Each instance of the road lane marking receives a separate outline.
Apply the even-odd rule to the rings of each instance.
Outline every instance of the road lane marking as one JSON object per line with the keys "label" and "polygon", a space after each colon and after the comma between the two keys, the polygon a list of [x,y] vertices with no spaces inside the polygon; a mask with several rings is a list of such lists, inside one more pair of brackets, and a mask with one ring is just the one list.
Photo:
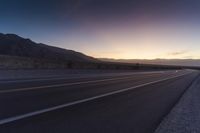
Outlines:
{"label": "road lane marking", "polygon": [[[122,79],[126,79],[133,78],[132,75],[128,75],[131,77],[127,77],[113,78],[106,79],[96,80],[86,81],[78,82],[68,83],[62,84],[46,85],[34,87],[28,87],[24,88],[12,89],[4,90],[0,90],[0,93],[10,93],[15,92],[26,91],[35,90],[47,88],[62,87],[67,86],[78,85],[82,84],[95,83],[109,81],[113,81]],[[149,75],[147,76],[151,76],[153,75]]]}
{"label": "road lane marking", "polygon": [[139,85],[123,89],[111,92],[104,94],[103,94],[96,96],[80,100],[79,100],[72,102],[64,104],[63,104],[56,106],[40,110],[24,114],[8,118],[7,118],[0,120],[0,125],[2,125],[13,122],[19,120],[34,116],[49,112],[64,108],[74,105],[80,104],[86,102],[87,102],[98,99],[109,96],[116,94],[117,94],[128,91],[133,90],[137,88],[143,87],[149,85],[161,82],[172,79],[177,78],[188,74],[190,73],[185,73],[180,75],[167,78],[154,81]]}
{"label": "road lane marking", "polygon": [[[58,80],[67,79],[71,79],[70,77],[44,77],[46,78],[31,79],[20,79],[12,80],[14,79],[10,80],[0,80],[0,83],[16,83],[25,82],[40,81],[45,81]],[[133,71],[130,75],[130,72],[129,74],[125,73],[120,73],[122,74],[116,76],[127,76],[132,75],[145,74],[161,73],[164,73],[164,71],[157,71],[155,72],[152,71],[148,72],[137,72],[133,73]],[[111,73],[109,74],[102,75],[98,75],[98,77],[109,76],[114,76],[112,75],[111,74],[115,74],[117,73]],[[96,77],[96,75],[89,75],[85,77],[81,77],[84,78],[89,78]],[[73,79],[77,79],[80,77],[75,77]],[[165,71],[168,72],[173,72],[171,71]]]}

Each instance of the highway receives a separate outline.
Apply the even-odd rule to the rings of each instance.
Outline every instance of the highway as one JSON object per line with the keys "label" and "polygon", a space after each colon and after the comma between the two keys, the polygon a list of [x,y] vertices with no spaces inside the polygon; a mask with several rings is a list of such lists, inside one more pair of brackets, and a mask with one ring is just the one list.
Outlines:
{"label": "highway", "polygon": [[181,96],[198,76],[200,72],[193,70],[169,70],[167,71],[143,72],[139,72],[100,74],[87,74],[83,75],[49,78],[28,79],[14,80],[0,80],[0,133],[153,133],[158,125],[178,101]]}

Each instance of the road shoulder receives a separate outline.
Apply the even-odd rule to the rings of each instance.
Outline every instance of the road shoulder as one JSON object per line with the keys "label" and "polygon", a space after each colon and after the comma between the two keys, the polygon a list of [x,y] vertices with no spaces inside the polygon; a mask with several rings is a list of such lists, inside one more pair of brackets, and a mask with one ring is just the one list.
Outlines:
{"label": "road shoulder", "polygon": [[198,77],[191,86],[185,93],[180,100],[170,112],[164,119],[158,127],[155,132],[156,133],[199,133],[200,131],[200,89],[200,76],[198,76]]}

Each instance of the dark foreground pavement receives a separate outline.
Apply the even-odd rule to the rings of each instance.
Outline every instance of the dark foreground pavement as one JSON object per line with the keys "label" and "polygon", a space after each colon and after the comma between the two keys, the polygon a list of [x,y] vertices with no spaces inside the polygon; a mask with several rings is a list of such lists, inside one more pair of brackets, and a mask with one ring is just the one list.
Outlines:
{"label": "dark foreground pavement", "polygon": [[[157,73],[142,74],[138,75],[120,76],[111,77],[117,79],[111,80],[108,78],[92,79],[84,79],[76,80],[75,83],[81,83],[79,84],[71,84],[72,81],[61,81],[47,82],[49,81],[42,82],[25,82],[23,86],[22,83],[7,84],[7,92],[4,88],[0,93],[0,133],[153,133],[162,120],[170,111],[185,91],[189,87],[199,74],[197,71],[187,70],[183,70],[181,71],[169,71]],[[64,105],[68,103],[75,103],[71,105],[54,109],[51,108],[61,105]],[[58,84],[63,84],[68,83],[62,86],[50,87],[51,85]],[[42,87],[30,89],[31,85],[37,87],[37,83]],[[94,80],[98,82],[86,82],[89,81],[94,81]],[[5,84],[0,84],[1,85],[5,88]],[[53,109],[48,111],[44,109]],[[37,113],[43,110],[43,113]],[[84,99],[89,99],[85,101]]]}

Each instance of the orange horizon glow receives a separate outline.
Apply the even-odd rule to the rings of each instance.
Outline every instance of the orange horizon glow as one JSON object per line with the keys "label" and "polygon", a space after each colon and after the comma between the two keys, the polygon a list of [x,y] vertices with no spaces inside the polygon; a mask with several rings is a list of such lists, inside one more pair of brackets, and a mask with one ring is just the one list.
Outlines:
{"label": "orange horizon glow", "polygon": [[[73,49],[77,50],[77,49],[86,54],[97,58],[101,58],[124,59],[200,59],[200,47],[198,37],[194,39],[193,31],[189,31],[184,29],[181,27],[162,27],[154,26],[154,27],[147,25],[148,26],[142,25],[143,26],[132,27],[124,30],[118,29],[108,29],[110,28],[105,29],[95,30],[89,38],[88,40],[81,39],[77,40],[77,39],[73,40],[73,39],[69,42],[67,42],[67,48]],[[65,40],[62,42],[65,43]]]}

